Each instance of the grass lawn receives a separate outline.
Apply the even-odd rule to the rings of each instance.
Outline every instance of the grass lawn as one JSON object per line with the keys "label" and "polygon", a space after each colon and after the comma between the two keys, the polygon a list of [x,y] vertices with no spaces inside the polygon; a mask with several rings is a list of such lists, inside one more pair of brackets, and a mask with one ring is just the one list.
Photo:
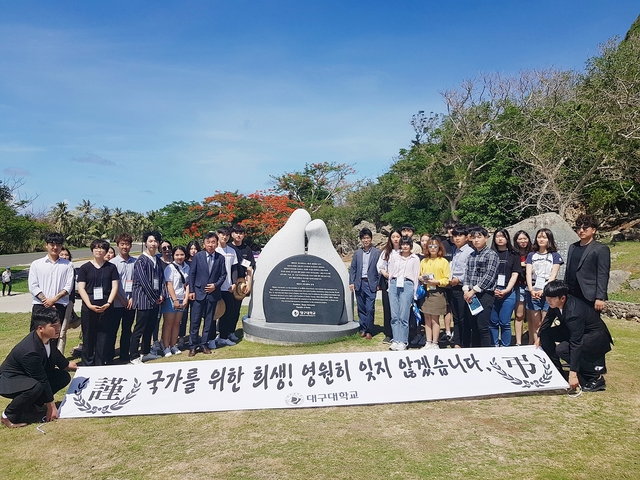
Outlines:
{"label": "grass lawn", "polygon": [[[45,436],[33,425],[13,430],[0,427],[0,478],[137,479],[195,477],[237,479],[420,479],[424,478],[521,479],[640,479],[640,374],[636,366],[640,342],[640,323],[610,319],[606,321],[617,343],[608,358],[607,390],[574,398],[561,394],[541,394],[478,399],[364,406],[190,414],[60,420],[44,426]],[[212,358],[221,358],[383,349],[381,332],[370,342],[355,336],[342,341],[309,346],[279,347],[242,342],[236,347],[216,350]],[[28,332],[29,314],[0,314],[0,360]],[[69,349],[77,344],[78,330],[73,330],[68,341]],[[190,361],[185,354],[166,361]],[[0,397],[0,410],[9,402]]]}
{"label": "grass lawn", "polygon": [[[631,272],[630,280],[640,278],[640,242],[622,242],[610,245],[612,257],[612,262],[611,269],[615,269],[626,270]],[[627,281],[618,292],[608,294],[611,300],[640,303],[640,289],[631,289]]]}

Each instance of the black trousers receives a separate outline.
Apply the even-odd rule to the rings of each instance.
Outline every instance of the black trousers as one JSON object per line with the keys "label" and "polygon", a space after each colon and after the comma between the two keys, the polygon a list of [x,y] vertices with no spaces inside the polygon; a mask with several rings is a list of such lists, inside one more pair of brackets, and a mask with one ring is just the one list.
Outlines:
{"label": "black trousers", "polygon": [[113,352],[117,331],[114,320],[114,313],[111,307],[102,313],[97,313],[91,310],[83,303],[81,310],[81,323],[83,339],[82,360],[84,366],[101,366],[112,362],[113,358]]}
{"label": "black trousers", "polygon": [[119,345],[119,358],[121,362],[128,362],[130,358],[129,352],[131,340],[133,323],[135,318],[135,309],[128,310],[122,306],[118,308],[113,308],[113,326],[115,333],[113,337],[113,344],[109,344],[109,350],[106,357],[113,359],[115,355],[115,341],[117,337],[117,332],[121,324],[121,333]]}
{"label": "black trousers", "polygon": [[383,310],[383,331],[386,337],[393,338],[393,334],[391,326],[391,312],[389,300],[388,289],[386,288],[381,291]]}
{"label": "black trousers", "polygon": [[143,356],[150,352],[152,335],[158,321],[159,306],[157,304],[153,309],[141,310],[137,310],[135,325],[132,333],[129,351],[130,358],[135,360],[139,355],[140,342],[142,338],[142,344],[141,351]]}
{"label": "black trousers", "polygon": [[[34,386],[30,389],[9,394],[4,394],[2,396],[13,399],[5,409],[5,415],[14,423],[19,422],[19,416],[35,406],[42,406],[46,401],[45,390],[40,382],[36,382]],[[54,394],[69,384],[71,378],[69,373],[63,370],[56,369],[47,375],[49,383]]]}
{"label": "black trousers", "polygon": [[[582,353],[579,366],[578,375],[581,384],[597,379],[602,374],[606,374],[605,354],[610,350],[609,337],[602,332],[589,332],[583,336],[583,340]],[[568,379],[568,373],[563,370],[560,359],[564,360],[567,364],[570,364],[571,352],[569,341],[570,336],[569,331],[562,322],[561,324],[550,328],[541,329],[539,333],[540,345],[556,367],[565,378]]]}
{"label": "black trousers", "polygon": [[[489,347],[493,346],[490,330],[490,317],[494,301],[494,297],[493,293],[486,292],[482,292],[476,295],[483,308],[483,311],[476,315],[470,315],[471,343],[473,347]],[[464,307],[468,309],[468,305]]]}
{"label": "black trousers", "polygon": [[448,299],[454,319],[454,344],[464,348],[471,347],[471,315],[467,303],[464,299],[464,293],[461,286],[456,286],[447,291]]}
{"label": "black trousers", "polygon": [[[219,320],[219,328],[220,338],[227,339],[230,333],[234,332],[238,317],[238,313],[236,313],[235,304],[235,299],[232,292],[222,291],[222,299],[225,304],[225,312]],[[215,328],[212,328],[209,333],[209,340],[215,339]]]}
{"label": "black trousers", "polygon": [[2,294],[4,297],[6,288],[8,285],[8,295],[11,295],[12,287],[12,282],[3,283]]}

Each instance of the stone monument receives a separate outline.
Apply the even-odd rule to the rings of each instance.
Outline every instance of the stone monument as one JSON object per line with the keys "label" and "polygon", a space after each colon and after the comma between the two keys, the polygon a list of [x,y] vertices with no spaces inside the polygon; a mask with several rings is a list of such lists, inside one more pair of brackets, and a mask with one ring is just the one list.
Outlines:
{"label": "stone monument", "polygon": [[244,337],[250,341],[280,344],[310,343],[328,340],[355,333],[358,329],[358,323],[353,323],[353,306],[347,269],[332,244],[326,226],[322,220],[312,220],[307,210],[297,209],[287,222],[265,246],[257,261],[248,316],[243,318]]}
{"label": "stone monument", "polygon": [[[531,238],[532,244],[535,240],[535,236],[537,231],[542,228],[548,228],[553,234],[558,250],[566,265],[569,245],[580,240],[579,236],[573,230],[569,224],[557,213],[547,213],[528,218],[507,228],[512,240],[512,244],[516,247],[514,235],[517,231],[522,230],[526,231]],[[558,274],[558,279],[563,279],[565,274],[565,265],[562,265]]]}

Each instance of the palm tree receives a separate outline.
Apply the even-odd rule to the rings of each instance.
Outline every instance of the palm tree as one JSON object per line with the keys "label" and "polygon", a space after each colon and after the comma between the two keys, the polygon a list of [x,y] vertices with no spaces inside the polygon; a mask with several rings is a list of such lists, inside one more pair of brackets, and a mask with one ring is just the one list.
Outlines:
{"label": "palm tree", "polygon": [[58,202],[55,206],[50,209],[49,215],[53,222],[54,229],[64,235],[68,234],[70,230],[73,218],[72,213],[68,210],[67,203],[63,201],[64,202]]}

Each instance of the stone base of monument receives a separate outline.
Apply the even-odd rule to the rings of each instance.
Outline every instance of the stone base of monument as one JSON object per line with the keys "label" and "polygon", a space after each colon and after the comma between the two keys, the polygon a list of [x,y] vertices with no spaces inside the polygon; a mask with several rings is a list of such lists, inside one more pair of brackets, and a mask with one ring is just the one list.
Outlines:
{"label": "stone base of monument", "polygon": [[307,324],[285,323],[273,323],[258,319],[252,319],[245,316],[243,322],[244,339],[252,342],[277,345],[287,345],[304,344],[320,342],[331,340],[355,334],[359,329],[359,322],[350,322],[340,325]]}

